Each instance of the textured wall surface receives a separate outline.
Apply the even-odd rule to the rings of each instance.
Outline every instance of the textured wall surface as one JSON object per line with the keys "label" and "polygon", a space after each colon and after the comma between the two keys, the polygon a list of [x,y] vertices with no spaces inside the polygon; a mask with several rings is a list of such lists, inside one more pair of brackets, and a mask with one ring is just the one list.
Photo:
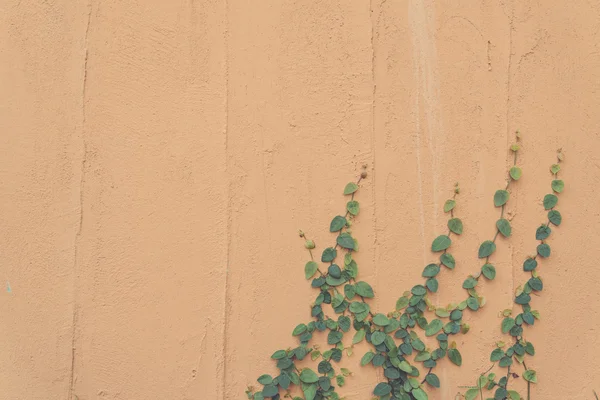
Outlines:
{"label": "textured wall surface", "polygon": [[[511,306],[513,288],[525,278],[520,263],[535,250],[534,230],[544,217],[540,199],[549,191],[549,167],[561,146],[567,155],[562,174],[567,186],[558,203],[565,221],[552,238],[553,256],[540,267],[547,291],[533,301],[543,318],[527,335],[538,351],[532,363],[539,376],[535,399],[592,399],[592,388],[600,389],[600,325],[597,259],[600,191],[600,2],[596,0],[440,0],[285,0],[279,1],[213,0],[47,1],[5,0],[0,3],[0,269],[0,317],[0,399],[18,400],[77,399],[240,399],[259,374],[275,370],[269,354],[296,343],[290,334],[296,323],[307,320],[314,293],[302,277],[307,255],[296,233],[300,228],[312,236],[321,250],[332,238],[326,231],[331,217],[344,209],[343,187],[368,163],[369,175],[357,197],[363,209],[352,230],[362,245],[357,257],[362,278],[374,285],[376,310],[391,310],[400,294],[419,280],[423,266],[431,261],[430,240],[446,229],[442,206],[456,180],[462,185],[457,212],[465,222],[465,232],[456,244],[457,269],[441,277],[440,305],[462,298],[461,280],[478,268],[477,245],[493,235],[497,212],[490,199],[504,183],[513,131],[523,132],[522,179],[512,188],[513,238],[499,240],[495,261],[499,277],[481,288],[488,301],[484,311],[466,316],[472,331],[457,339],[465,361],[460,369],[444,361],[438,370],[443,386],[431,399],[449,399],[489,366],[488,354],[500,336],[498,311]],[[350,399],[367,399],[378,377],[374,369],[358,367],[362,347],[347,365],[357,374],[342,391]]]}

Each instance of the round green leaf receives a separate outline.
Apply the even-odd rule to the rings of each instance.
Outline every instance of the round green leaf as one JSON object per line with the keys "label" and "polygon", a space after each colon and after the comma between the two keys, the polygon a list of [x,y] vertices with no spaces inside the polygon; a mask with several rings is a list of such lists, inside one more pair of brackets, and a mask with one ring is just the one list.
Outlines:
{"label": "round green leaf", "polygon": [[279,391],[278,390],[277,386],[270,384],[263,387],[262,393],[263,397],[272,397],[278,394]]}
{"label": "round green leaf", "polygon": [[330,248],[327,248],[323,251],[321,259],[322,262],[330,262],[334,260],[336,258],[337,254],[337,250],[334,248],[328,247]]}
{"label": "round green leaf", "polygon": [[412,294],[416,295],[417,296],[422,296],[426,294],[427,292],[426,288],[424,286],[420,285],[415,285],[411,290]]}
{"label": "round green leaf", "polygon": [[471,289],[477,286],[477,281],[475,278],[471,277],[468,277],[463,283],[463,285],[462,285],[464,289]]}
{"label": "round green leaf", "polygon": [[553,180],[551,185],[554,192],[559,193],[561,193],[564,189],[564,182],[561,180]]}
{"label": "round green leaf", "polygon": [[449,253],[445,253],[441,255],[440,259],[441,263],[450,269],[454,269],[455,267],[455,261],[454,257],[450,254]]}
{"label": "round green leaf", "polygon": [[537,266],[537,262],[536,259],[532,258],[527,258],[529,259],[526,259],[523,265],[523,270],[526,271],[530,271],[534,270]]}
{"label": "round green leaf", "polygon": [[307,385],[302,385],[302,388],[304,395],[305,400],[314,400],[318,389],[318,385],[316,384],[305,384]]}
{"label": "round green leaf", "polygon": [[449,349],[448,352],[448,356],[452,363],[453,363],[458,366],[461,366],[462,362],[462,357],[460,353],[457,349]]}
{"label": "round green leaf", "polygon": [[416,400],[428,400],[428,397],[425,391],[424,391],[419,387],[412,389],[411,393],[415,399]]}
{"label": "round green leaf", "polygon": [[493,350],[491,354],[490,359],[491,362],[495,362],[499,361],[503,356],[504,358],[504,352],[502,349],[498,348],[497,348]]}
{"label": "round green leaf", "polygon": [[377,385],[373,391],[374,395],[379,396],[383,396],[387,395],[391,392],[392,388],[389,384],[382,382]]}
{"label": "round green leaf", "polygon": [[373,298],[374,296],[373,290],[371,286],[367,283],[362,281],[355,283],[355,290],[357,295],[367,298]]}
{"label": "round green leaf", "polygon": [[293,331],[293,336],[298,336],[306,332],[308,328],[307,329],[307,325],[303,324],[300,324],[296,326],[296,327]]}
{"label": "round green leaf", "polygon": [[359,329],[355,334],[352,340],[352,344],[356,344],[362,341],[365,337],[366,333],[364,329]]}
{"label": "round green leaf", "polygon": [[494,204],[496,207],[500,207],[506,204],[509,198],[509,192],[505,190],[497,190],[494,195]]}
{"label": "round green leaf", "polygon": [[463,230],[463,225],[462,221],[458,218],[453,218],[449,220],[448,219],[448,224],[447,224],[450,231],[458,235],[462,234]]}
{"label": "round green leaf", "polygon": [[360,209],[359,202],[352,200],[347,203],[347,210],[350,214],[354,216],[358,215]]}
{"label": "round green leaf", "polygon": [[551,210],[548,214],[548,218],[551,223],[556,226],[558,226],[560,225],[562,221],[562,217],[559,211],[555,210]]}
{"label": "round green leaf", "polygon": [[465,396],[465,400],[474,400],[478,397],[480,393],[478,388],[471,388],[469,389],[468,389],[464,396]]}
{"label": "round green leaf", "polygon": [[517,180],[519,180],[522,175],[522,169],[516,166],[513,166],[510,170],[509,172],[512,179],[516,181]]}
{"label": "round green leaf", "polygon": [[341,230],[346,225],[347,221],[345,217],[341,216],[337,215],[339,216],[334,217],[330,224],[330,232],[336,232]]}
{"label": "round green leaf", "polygon": [[422,275],[424,277],[435,277],[440,271],[440,266],[436,264],[430,264],[425,267],[423,272]]}
{"label": "round green leaf", "polygon": [[496,250],[496,246],[494,242],[489,240],[483,242],[480,246],[478,254],[479,259],[480,258],[485,258],[490,256]]}
{"label": "round green leaf", "polygon": [[343,336],[343,333],[339,331],[330,331],[328,335],[327,341],[329,345],[333,345],[338,343],[342,340]]}
{"label": "round green leaf", "polygon": [[256,380],[260,383],[264,385],[268,385],[272,384],[273,380],[272,376],[267,374],[263,374],[265,375],[262,375]]}
{"label": "round green leaf", "polygon": [[544,240],[548,238],[551,232],[551,228],[550,227],[545,225],[541,225],[536,231],[536,240]]}
{"label": "round green leaf", "polygon": [[427,326],[425,330],[425,333],[427,337],[435,335],[441,330],[443,326],[443,322],[442,321],[438,319],[433,319]]}
{"label": "round green leaf", "polygon": [[469,297],[466,302],[469,309],[474,310],[472,311],[477,311],[479,308],[480,307],[477,298],[473,297]]}
{"label": "round green leaf", "polygon": [[492,280],[494,279],[496,275],[496,271],[494,266],[491,264],[487,263],[482,266],[482,273],[486,279],[487,278],[488,280]]}
{"label": "round green leaf", "polygon": [[388,317],[381,313],[377,313],[373,318],[373,323],[377,325],[382,327],[386,326],[390,324],[390,319],[389,321]]}
{"label": "round green leaf", "polygon": [[447,200],[444,205],[444,212],[449,212],[454,209],[456,205],[456,201],[451,199],[449,200]]}
{"label": "round green leaf", "polygon": [[345,186],[344,193],[344,195],[349,195],[355,193],[358,189],[358,185],[352,181]]}
{"label": "round green leaf", "polygon": [[370,351],[363,355],[363,356],[361,359],[361,363],[360,361],[361,366],[365,366],[366,365],[372,361],[375,355],[373,352]]}
{"label": "round green leaf", "polygon": [[557,174],[560,170],[560,165],[558,164],[553,164],[550,169],[552,173],[553,174]]}
{"label": "round green leaf", "polygon": [[515,321],[513,318],[507,317],[502,321],[501,327],[502,333],[508,333],[515,325]]}
{"label": "round green leaf", "polygon": [[318,375],[312,370],[307,368],[303,370],[302,370],[299,376],[300,380],[305,383],[316,383],[319,379]]}
{"label": "round green leaf", "polygon": [[412,367],[409,363],[405,361],[401,361],[398,366],[401,370],[408,373],[412,373]]}
{"label": "round green leaf", "polygon": [[373,345],[377,346],[383,343],[384,342],[387,335],[383,332],[379,331],[375,331],[371,336],[371,341]]}
{"label": "round green leaf", "polygon": [[548,244],[544,243],[537,246],[537,252],[541,257],[546,258],[550,256],[551,252],[550,246]]}
{"label": "round green leaf", "polygon": [[315,273],[316,273],[318,269],[318,265],[317,263],[313,261],[310,261],[306,263],[305,268],[305,277],[307,280],[313,277]]}
{"label": "round green leaf", "polygon": [[426,378],[425,379],[427,383],[434,387],[439,388],[440,386],[440,381],[436,374],[430,373],[426,376]]}
{"label": "round green leaf", "polygon": [[403,296],[399,298],[396,303],[396,310],[398,310],[398,311],[407,307],[409,303],[409,299],[407,297]]}
{"label": "round green leaf", "polygon": [[523,378],[527,381],[533,383],[537,383],[537,376],[536,371],[532,370],[526,370],[523,374]]}
{"label": "round green leaf", "polygon": [[446,235],[440,235],[433,241],[432,246],[432,250],[433,252],[437,252],[445,250],[450,247],[451,243],[451,239]]}
{"label": "round green leaf", "polygon": [[509,237],[511,234],[512,229],[511,228],[510,222],[506,219],[500,219],[496,222],[496,226],[499,232],[505,237]]}
{"label": "round green leaf", "polygon": [[341,233],[337,238],[337,244],[343,248],[349,249],[352,250],[355,248],[355,242],[351,235],[347,233]]}
{"label": "round green leaf", "polygon": [[286,351],[284,350],[277,350],[271,357],[272,359],[279,360],[285,357],[286,357]]}
{"label": "round green leaf", "polygon": [[426,282],[426,286],[429,290],[429,291],[433,293],[437,292],[439,286],[439,282],[434,278],[428,278]]}
{"label": "round green leaf", "polygon": [[543,283],[540,278],[536,277],[532,277],[528,282],[528,283],[532,290],[536,291],[540,291],[543,290]]}
{"label": "round green leaf", "polygon": [[513,362],[512,357],[504,356],[499,360],[499,364],[497,364],[501,367],[507,367],[511,365],[512,365]]}
{"label": "round green leaf", "polygon": [[544,197],[543,201],[544,209],[549,210],[555,207],[558,201],[558,197],[556,195],[552,194],[548,194]]}

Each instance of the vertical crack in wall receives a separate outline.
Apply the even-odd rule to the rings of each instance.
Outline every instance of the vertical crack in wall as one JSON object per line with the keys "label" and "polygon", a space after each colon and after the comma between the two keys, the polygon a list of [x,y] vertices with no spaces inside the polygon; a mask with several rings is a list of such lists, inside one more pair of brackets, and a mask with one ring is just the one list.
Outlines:
{"label": "vertical crack in wall", "polygon": [[[512,67],[513,45],[514,17],[514,8],[512,8],[509,18],[509,41],[507,73],[507,79],[506,112],[506,145],[507,159],[505,164],[509,165],[510,152],[509,149],[511,142],[510,116],[511,94],[511,77]],[[512,308],[512,296],[514,292],[515,284],[514,257],[514,246],[510,244],[510,260],[511,266],[510,271],[511,271],[509,299],[511,306],[508,308]],[[516,194],[515,192],[515,213],[517,204]]]}
{"label": "vertical crack in wall", "polygon": [[78,317],[78,266],[79,244],[82,232],[84,211],[84,198],[85,170],[87,162],[87,144],[85,138],[86,112],[87,69],[88,61],[88,37],[91,19],[92,7],[91,0],[87,6],[88,10],[83,42],[84,50],[81,92],[81,159],[80,170],[79,193],[79,219],[77,228],[75,232],[74,245],[73,268],[73,288],[72,286],[73,298],[72,304],[73,310],[72,316],[71,359],[68,394],[68,399],[72,399],[74,394],[75,374],[76,342],[76,337]]}
{"label": "vertical crack in wall", "polygon": [[226,376],[228,356],[229,309],[229,280],[231,253],[232,209],[232,201],[231,194],[233,193],[232,186],[233,184],[229,168],[229,78],[229,0],[224,1],[224,46],[225,50],[224,61],[224,89],[225,93],[224,106],[224,139],[225,165],[226,175],[228,178],[226,194],[227,198],[226,217],[226,244],[225,267],[224,285],[223,306],[223,328],[222,332],[223,348],[223,353],[220,370],[221,376],[220,396],[218,393],[218,398],[225,399],[226,386]]}

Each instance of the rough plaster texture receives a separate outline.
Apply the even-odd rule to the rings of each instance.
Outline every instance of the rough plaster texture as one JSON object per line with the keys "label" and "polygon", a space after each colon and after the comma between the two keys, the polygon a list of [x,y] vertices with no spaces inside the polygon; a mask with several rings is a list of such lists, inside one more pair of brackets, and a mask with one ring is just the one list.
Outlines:
{"label": "rough plaster texture", "polygon": [[[533,364],[540,374],[535,399],[590,399],[592,388],[600,389],[598,269],[600,174],[600,1],[520,0],[246,1],[236,0],[42,1],[6,0],[0,3],[0,269],[3,289],[0,296],[0,399],[238,399],[259,374],[274,370],[268,355],[295,342],[289,334],[297,322],[306,320],[313,293],[302,277],[306,253],[295,233],[301,227],[323,245],[332,239],[326,232],[329,220],[345,206],[340,189],[367,163],[370,175],[358,197],[363,208],[354,230],[362,246],[358,257],[362,278],[374,284],[377,310],[389,310],[432,258],[428,244],[446,225],[441,207],[456,180],[462,184],[458,214],[465,220],[465,233],[456,243],[457,269],[443,276],[438,301],[445,304],[461,296],[460,281],[477,267],[476,245],[492,235],[497,214],[490,201],[494,190],[503,184],[510,156],[506,150],[515,128],[524,132],[523,179],[514,187],[510,209],[515,215],[512,240],[500,240],[495,262],[500,276],[482,288],[489,300],[484,311],[467,317],[472,332],[457,339],[465,360],[461,369],[444,362],[439,371],[443,387],[432,399],[450,399],[490,364],[486,360],[493,342],[499,338],[497,312],[511,305],[511,290],[524,278],[519,264],[535,247],[533,231],[544,216],[539,201],[549,188],[548,167],[558,146],[568,155],[563,175],[568,187],[559,200],[565,221],[552,239],[553,257],[540,268],[548,290],[533,302],[544,318],[528,335],[538,349]],[[348,399],[367,399],[378,376],[365,367],[343,390]],[[359,355],[347,364],[358,372]]]}

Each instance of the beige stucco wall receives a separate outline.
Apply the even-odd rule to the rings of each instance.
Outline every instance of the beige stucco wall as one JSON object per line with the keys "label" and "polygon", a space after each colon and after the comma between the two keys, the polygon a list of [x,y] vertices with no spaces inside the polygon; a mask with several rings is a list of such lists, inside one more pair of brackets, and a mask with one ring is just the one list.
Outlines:
{"label": "beige stucco wall", "polygon": [[[476,245],[493,234],[497,211],[491,204],[492,193],[503,184],[510,157],[506,149],[516,128],[523,132],[522,178],[512,190],[513,239],[500,241],[496,259],[498,279],[484,286],[487,308],[466,318],[473,329],[457,340],[465,361],[461,368],[446,365],[439,369],[443,387],[431,398],[450,399],[489,365],[486,358],[499,335],[497,312],[511,305],[511,290],[525,277],[519,264],[535,249],[534,230],[544,217],[539,199],[549,190],[548,168],[558,147],[565,148],[564,178],[568,187],[559,200],[565,222],[551,240],[554,256],[540,268],[547,289],[535,302],[543,317],[528,336],[538,349],[532,366],[540,376],[534,399],[592,399],[591,388],[600,389],[598,282],[600,152],[600,3],[596,0],[431,1],[427,0],[341,1],[140,0],[130,1],[3,0],[0,4],[0,286],[0,346],[0,399],[238,399],[259,374],[274,370],[269,354],[296,341],[289,335],[296,323],[307,320],[314,293],[302,278],[306,254],[296,233],[301,227],[322,246],[329,240],[328,223],[346,204],[340,190],[367,162],[370,174],[358,196],[363,210],[352,230],[360,242],[361,276],[375,287],[377,310],[391,310],[400,294],[418,280],[423,266],[431,260],[429,241],[446,228],[441,207],[456,180],[462,183],[458,212],[465,222],[465,235],[456,243],[457,269],[444,275],[438,301],[443,304],[461,297],[460,281],[477,267]],[[343,390],[348,399],[367,399],[377,377],[373,369],[358,367],[361,349],[348,366],[359,374]]]}

